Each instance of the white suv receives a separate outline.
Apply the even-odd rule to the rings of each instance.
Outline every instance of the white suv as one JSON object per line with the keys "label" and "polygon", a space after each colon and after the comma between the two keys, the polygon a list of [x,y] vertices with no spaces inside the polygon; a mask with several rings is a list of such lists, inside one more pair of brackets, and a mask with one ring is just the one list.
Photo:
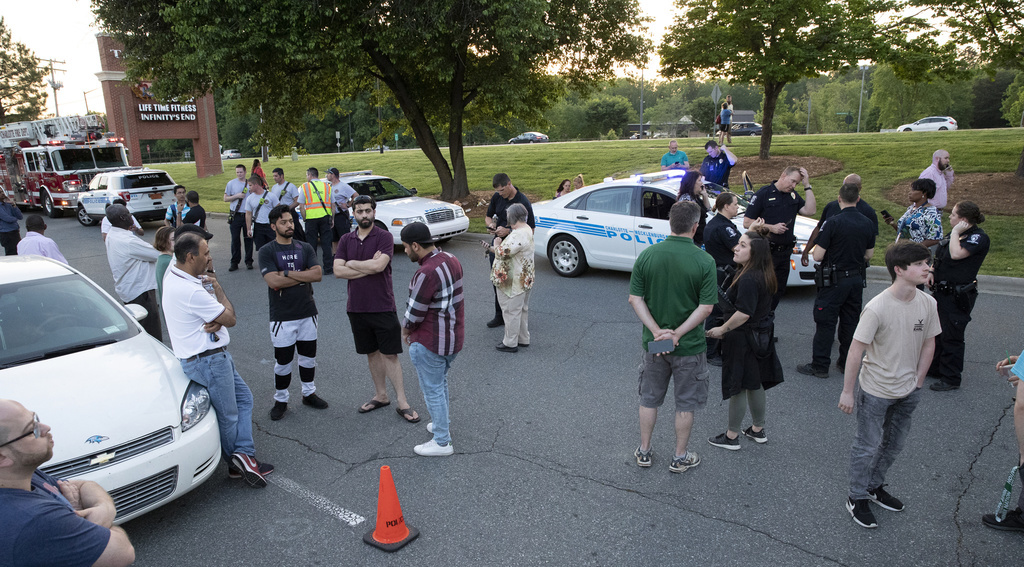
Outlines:
{"label": "white suv", "polygon": [[141,222],[163,219],[168,206],[174,202],[174,182],[166,171],[145,168],[143,169],[129,169],[99,173],[91,180],[88,190],[80,194],[77,212],[77,219],[83,226],[94,226],[104,217],[106,209],[117,198],[124,199],[130,212]]}

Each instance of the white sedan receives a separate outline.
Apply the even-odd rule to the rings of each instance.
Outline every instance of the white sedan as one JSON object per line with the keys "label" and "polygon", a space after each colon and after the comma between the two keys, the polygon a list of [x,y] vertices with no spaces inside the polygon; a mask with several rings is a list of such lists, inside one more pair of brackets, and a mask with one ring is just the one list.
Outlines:
{"label": "white sedan", "polygon": [[[555,272],[562,276],[573,277],[580,275],[589,267],[626,271],[631,271],[637,256],[648,246],[662,241],[670,234],[668,216],[671,206],[675,203],[679,185],[679,172],[663,172],[598,183],[533,206],[536,221],[535,242],[536,254],[548,259]],[[798,216],[795,229],[797,243],[793,251],[788,286],[813,285],[813,267],[802,267],[801,262],[802,250],[817,223],[814,219]],[[740,198],[741,208],[734,222],[741,231],[746,202]],[[709,211],[708,220],[715,215]]]}
{"label": "white sedan", "polygon": [[221,458],[219,427],[206,388],[188,380],[170,349],[144,332],[136,320],[146,313],[140,306],[124,307],[82,274],[63,264],[37,256],[10,256],[0,259],[0,390],[2,396],[19,402],[52,428],[53,457],[41,469],[56,477],[95,481],[111,495],[118,509],[115,523],[119,524],[166,504],[197,487],[213,474]]}
{"label": "white sedan", "polygon": [[[400,237],[402,228],[413,222],[421,222],[427,224],[434,242],[444,242],[456,235],[466,232],[469,226],[469,220],[462,207],[446,202],[428,198],[417,197],[415,188],[409,190],[393,179],[377,175],[372,175],[371,171],[340,173],[340,179],[350,185],[359,195],[372,195],[377,203],[375,215],[377,225],[392,233],[395,246],[402,244]],[[353,230],[355,229],[354,215],[351,219]]]}
{"label": "white sedan", "polygon": [[922,131],[954,131],[958,128],[956,120],[948,116],[933,116],[921,119],[913,123],[905,124],[898,127],[897,131],[901,132]]}

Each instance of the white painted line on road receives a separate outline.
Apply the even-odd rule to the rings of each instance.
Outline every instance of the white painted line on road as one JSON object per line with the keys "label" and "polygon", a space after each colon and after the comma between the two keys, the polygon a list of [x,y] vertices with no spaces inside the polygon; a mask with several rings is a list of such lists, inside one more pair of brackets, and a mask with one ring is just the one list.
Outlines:
{"label": "white painted line on road", "polygon": [[268,481],[280,487],[286,491],[307,501],[315,507],[324,512],[344,522],[353,527],[365,521],[365,518],[353,512],[339,506],[335,504],[325,497],[315,493],[292,480],[277,474],[267,478]]}

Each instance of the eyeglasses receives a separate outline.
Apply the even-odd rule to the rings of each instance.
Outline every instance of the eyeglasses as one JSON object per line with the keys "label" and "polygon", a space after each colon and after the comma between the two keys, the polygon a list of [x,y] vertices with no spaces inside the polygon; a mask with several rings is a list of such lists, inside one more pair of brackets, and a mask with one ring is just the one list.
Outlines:
{"label": "eyeglasses", "polygon": [[37,440],[40,436],[40,423],[39,418],[37,414],[33,413],[33,429],[30,431],[23,434],[0,445],[2,447],[11,444],[29,436],[29,435],[33,435]]}

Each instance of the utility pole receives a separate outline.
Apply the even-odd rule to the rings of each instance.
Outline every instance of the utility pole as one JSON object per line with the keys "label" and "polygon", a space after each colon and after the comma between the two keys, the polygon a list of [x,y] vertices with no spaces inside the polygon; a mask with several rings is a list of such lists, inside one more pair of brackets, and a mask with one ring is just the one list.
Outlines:
{"label": "utility pole", "polygon": [[641,67],[640,88],[640,134],[639,139],[642,141],[644,138],[644,120],[643,116],[644,104],[644,89],[643,70]]}
{"label": "utility pole", "polygon": [[810,92],[808,92],[808,107],[807,124],[805,134],[809,134],[809,129],[811,110],[811,99]]}
{"label": "utility pole", "polygon": [[66,72],[64,69],[55,69],[53,64],[65,64],[65,61],[59,61],[51,59],[40,59],[40,61],[49,63],[48,67],[44,66],[40,69],[49,69],[51,77],[48,81],[54,92],[54,104],[55,114],[58,118],[60,116],[58,107],[57,92],[59,89],[63,88],[63,83],[56,80],[55,75],[55,71]]}
{"label": "utility pole", "polygon": [[87,91],[83,91],[83,98],[85,103],[86,113],[88,115],[90,111],[89,110],[87,96],[88,94],[97,90],[99,89],[94,89]]}

